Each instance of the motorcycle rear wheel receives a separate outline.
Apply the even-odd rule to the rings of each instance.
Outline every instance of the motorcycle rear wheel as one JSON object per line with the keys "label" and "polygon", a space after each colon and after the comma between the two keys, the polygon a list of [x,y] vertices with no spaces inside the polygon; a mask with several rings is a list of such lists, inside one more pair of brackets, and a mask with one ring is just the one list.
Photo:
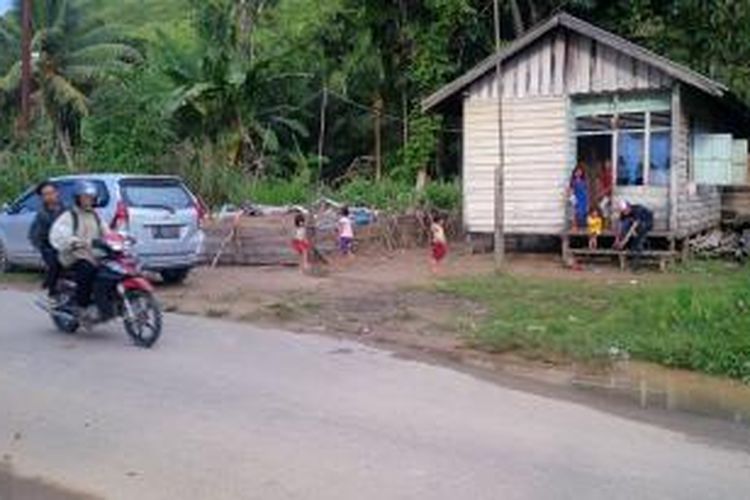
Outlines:
{"label": "motorcycle rear wheel", "polygon": [[76,319],[72,317],[70,319],[66,318],[56,315],[52,314],[51,317],[54,324],[58,330],[64,333],[72,335],[76,333],[80,327],[80,322]]}
{"label": "motorcycle rear wheel", "polygon": [[130,291],[126,293],[125,299],[129,302],[133,310],[133,319],[124,318],[124,325],[126,332],[137,346],[147,348],[152,347],[158,340],[161,334],[162,328],[162,313],[161,308],[155,297],[149,293],[141,291]]}
{"label": "motorcycle rear wheel", "polygon": [[[70,335],[74,334],[79,330],[81,325],[79,320],[72,310],[73,296],[65,290],[59,288],[57,292],[57,300],[59,304],[61,304],[57,312],[66,313],[68,314],[63,315],[54,314],[54,310],[50,315],[53,323],[59,331]],[[60,287],[59,282],[57,287]]]}

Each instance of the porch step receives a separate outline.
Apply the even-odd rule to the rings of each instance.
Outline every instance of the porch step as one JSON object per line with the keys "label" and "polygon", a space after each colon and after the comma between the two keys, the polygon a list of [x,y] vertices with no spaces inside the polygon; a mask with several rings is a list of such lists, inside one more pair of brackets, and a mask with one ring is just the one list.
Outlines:
{"label": "porch step", "polygon": [[[668,231],[652,231],[654,230],[648,232],[647,239],[670,239],[675,237],[675,233]],[[563,235],[564,237],[573,238],[573,237],[588,238],[588,234],[587,231],[566,231]],[[601,233],[600,237],[609,238],[615,238],[618,234],[614,231],[610,230],[606,230]]]}
{"label": "porch step", "polygon": [[[585,249],[575,249],[570,249],[570,253],[574,255],[589,256],[618,256],[623,255],[627,257],[633,257],[637,255],[635,252],[629,251],[623,251],[612,249],[600,249],[592,250],[587,248]],[[675,257],[677,256],[676,252],[665,250],[645,250],[639,254],[643,257]]]}
{"label": "porch step", "polygon": [[593,260],[598,257],[607,258],[616,258],[622,271],[626,269],[628,260],[638,256],[645,262],[658,265],[660,271],[665,271],[669,265],[675,262],[678,256],[678,252],[667,250],[645,250],[639,254],[631,251],[624,251],[612,249],[604,249],[570,248],[568,251],[568,257],[575,259],[588,260]]}

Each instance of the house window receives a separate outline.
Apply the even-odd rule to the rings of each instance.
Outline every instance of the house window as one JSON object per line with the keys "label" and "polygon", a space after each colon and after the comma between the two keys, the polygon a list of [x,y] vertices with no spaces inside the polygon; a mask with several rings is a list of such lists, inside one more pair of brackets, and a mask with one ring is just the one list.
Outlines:
{"label": "house window", "polygon": [[671,135],[669,131],[659,131],[650,133],[650,153],[649,184],[651,185],[664,187],[669,185],[670,181],[671,149]]}
{"label": "house window", "polygon": [[[662,187],[669,186],[671,167],[671,111],[661,103],[645,102],[642,107],[634,100],[620,102],[615,98],[607,109],[615,112],[603,114],[579,114],[576,118],[576,132],[578,137],[603,136],[611,140],[612,161],[615,173],[614,177],[618,186],[639,186],[646,185]],[[577,159],[585,161],[587,155],[585,151],[579,151]],[[582,143],[579,138],[579,149]]]}
{"label": "house window", "polygon": [[617,149],[618,153],[616,170],[617,174],[617,185],[622,186],[633,186],[642,185],[644,181],[645,141],[645,131],[623,131],[618,134],[618,145]]}

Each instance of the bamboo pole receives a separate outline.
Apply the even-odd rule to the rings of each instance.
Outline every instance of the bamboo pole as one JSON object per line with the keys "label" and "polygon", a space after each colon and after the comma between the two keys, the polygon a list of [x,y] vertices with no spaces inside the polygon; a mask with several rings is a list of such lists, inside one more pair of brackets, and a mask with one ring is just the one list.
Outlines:
{"label": "bamboo pole", "polygon": [[494,0],[494,17],[496,60],[496,83],[498,118],[498,164],[495,170],[494,223],[494,258],[496,270],[501,270],[505,263],[505,251],[504,198],[505,185],[504,164],[504,152],[502,104],[503,89],[502,68],[502,62],[499,56],[501,49],[501,21],[499,0]]}

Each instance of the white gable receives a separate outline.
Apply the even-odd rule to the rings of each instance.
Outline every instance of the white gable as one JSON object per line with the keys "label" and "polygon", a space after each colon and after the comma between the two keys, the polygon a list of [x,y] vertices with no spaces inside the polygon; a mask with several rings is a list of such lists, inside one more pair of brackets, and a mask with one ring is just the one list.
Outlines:
{"label": "white gable", "polygon": [[[503,64],[504,96],[510,98],[596,93],[632,90],[649,90],[670,88],[673,84],[673,79],[657,68],[583,35],[567,30],[559,30],[547,35],[517,54]],[[469,99],[480,99],[497,98],[496,75],[491,71],[468,87]]]}

